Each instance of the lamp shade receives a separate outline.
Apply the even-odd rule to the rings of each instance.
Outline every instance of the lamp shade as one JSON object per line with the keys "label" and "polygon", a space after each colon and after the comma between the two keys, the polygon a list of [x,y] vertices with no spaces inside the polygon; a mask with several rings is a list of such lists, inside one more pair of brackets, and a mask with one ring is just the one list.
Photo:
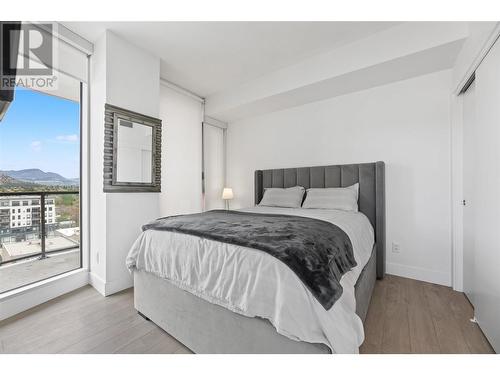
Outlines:
{"label": "lamp shade", "polygon": [[227,200],[233,199],[233,197],[234,197],[232,188],[224,188],[223,191],[222,195],[222,199]]}

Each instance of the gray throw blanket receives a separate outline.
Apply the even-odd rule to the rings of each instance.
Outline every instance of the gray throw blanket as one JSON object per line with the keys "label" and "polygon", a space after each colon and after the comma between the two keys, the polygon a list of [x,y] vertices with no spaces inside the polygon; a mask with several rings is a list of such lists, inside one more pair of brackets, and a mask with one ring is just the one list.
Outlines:
{"label": "gray throw blanket", "polygon": [[183,233],[221,242],[261,250],[275,257],[287,265],[302,281],[326,310],[330,309],[343,292],[340,283],[341,276],[356,265],[351,242],[346,233],[334,224],[321,220],[297,216],[285,215],[252,213],[237,211],[214,210],[198,214],[175,216],[161,218],[142,226],[143,231],[150,230],[159,230]]}

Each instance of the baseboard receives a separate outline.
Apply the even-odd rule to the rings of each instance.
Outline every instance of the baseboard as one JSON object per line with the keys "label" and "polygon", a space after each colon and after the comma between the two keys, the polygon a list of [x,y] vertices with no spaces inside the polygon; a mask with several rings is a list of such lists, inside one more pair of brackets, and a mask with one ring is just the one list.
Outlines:
{"label": "baseboard", "polygon": [[105,289],[106,296],[108,296],[129,288],[133,286],[133,279],[131,275],[128,277],[123,277],[119,279],[108,281],[106,282]]}
{"label": "baseboard", "polygon": [[62,295],[89,284],[89,274],[87,269],[79,269],[28,286],[17,289],[11,292],[4,293],[0,295],[0,321],[15,315],[36,306]]}
{"label": "baseboard", "polygon": [[413,279],[432,283],[447,286],[451,286],[451,274],[443,272],[417,267],[394,263],[386,263],[386,273],[389,274]]}
{"label": "baseboard", "polygon": [[114,280],[106,281],[94,274],[90,273],[89,278],[89,282],[100,294],[104,296],[108,296],[129,288],[133,286],[133,280],[132,276],[128,277],[124,277],[119,279]]}
{"label": "baseboard", "polygon": [[89,284],[97,290],[101,295],[106,296],[105,289],[106,291],[106,284],[104,280],[95,274],[91,272],[89,274]]}

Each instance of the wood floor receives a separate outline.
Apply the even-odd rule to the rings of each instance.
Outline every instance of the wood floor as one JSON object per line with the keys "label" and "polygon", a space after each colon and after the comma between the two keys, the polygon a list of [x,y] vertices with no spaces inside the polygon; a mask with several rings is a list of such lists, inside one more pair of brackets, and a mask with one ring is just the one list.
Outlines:
{"label": "wood floor", "polygon": [[494,352],[477,324],[473,323],[468,320],[473,317],[473,309],[464,294],[454,291],[450,288],[433,284],[388,275],[382,281],[377,281],[365,324],[365,341],[360,349],[361,353],[472,353],[480,354]]}
{"label": "wood floor", "polygon": [[[155,325],[139,316],[133,307],[133,290],[128,290],[106,298],[102,297],[92,288],[88,286],[0,322],[0,353],[191,353],[188,349]],[[472,316],[472,308],[462,293],[454,292],[449,288],[392,276],[388,276],[382,281],[377,282],[365,327],[366,335],[365,343],[360,349],[361,353],[491,353],[493,352],[477,325],[468,321]]]}
{"label": "wood floor", "polygon": [[139,316],[133,306],[133,290],[131,289],[105,298],[100,295],[90,285],[82,288],[13,317],[0,322],[0,353],[163,353],[191,353],[183,345],[152,323]]}

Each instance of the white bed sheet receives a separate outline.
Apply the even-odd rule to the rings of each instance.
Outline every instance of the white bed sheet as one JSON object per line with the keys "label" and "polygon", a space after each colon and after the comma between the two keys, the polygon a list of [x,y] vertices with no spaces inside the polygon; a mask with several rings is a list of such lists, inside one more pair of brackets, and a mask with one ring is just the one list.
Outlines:
{"label": "white bed sheet", "polygon": [[329,311],[325,310],[293,271],[282,262],[262,251],[219,242],[190,235],[165,231],[149,230],[141,234],[132,247],[125,262],[130,270],[137,269],[152,273],[199,297],[237,313],[250,317],[260,317],[268,319],[280,334],[295,340],[324,344],[330,347],[334,353],[358,353],[358,349],[365,338],[361,319],[356,315],[355,284],[363,268],[369,260],[374,242],[373,228],[365,215],[359,212],[350,212],[334,210],[268,207],[255,206],[241,211],[303,216],[324,220],[339,226],[349,237],[352,243],[357,266],[342,276],[341,283],[344,292]]}

